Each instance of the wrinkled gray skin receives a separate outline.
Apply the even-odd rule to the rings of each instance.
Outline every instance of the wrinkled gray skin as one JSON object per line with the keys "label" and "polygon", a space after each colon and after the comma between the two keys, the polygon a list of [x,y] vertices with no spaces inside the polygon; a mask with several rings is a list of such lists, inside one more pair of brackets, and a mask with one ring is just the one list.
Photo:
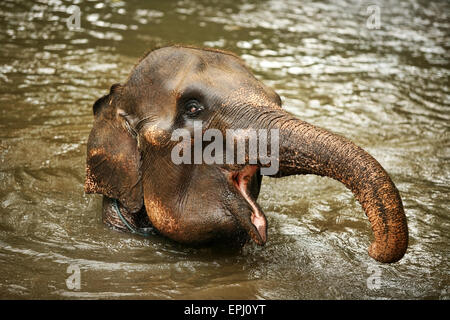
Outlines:
{"label": "wrinkled gray skin", "polygon": [[205,129],[214,128],[224,133],[226,129],[278,129],[280,134],[278,177],[296,174],[314,174],[333,178],[341,182],[353,192],[369,219],[375,239],[369,249],[369,255],[380,262],[395,262],[402,258],[407,248],[408,240],[407,224],[399,192],[386,172],[374,158],[347,139],[299,120],[281,109],[281,99],[275,92],[256,79],[239,58],[231,53],[217,50],[174,46],[151,51],[137,64],[124,85],[116,84],[112,86],[109,94],[99,99],[94,106],[94,124],[88,142],[85,192],[104,194],[103,218],[105,222],[121,229],[126,229],[112,206],[112,199],[117,199],[122,213],[129,223],[136,228],[152,225],[161,234],[181,243],[200,244],[219,242],[242,244],[251,239],[261,245],[267,241],[267,221],[262,210],[256,202],[261,184],[261,160],[257,165],[175,164],[171,161],[171,151],[177,142],[170,139],[174,129],[183,128],[192,131],[194,120],[202,120]]}

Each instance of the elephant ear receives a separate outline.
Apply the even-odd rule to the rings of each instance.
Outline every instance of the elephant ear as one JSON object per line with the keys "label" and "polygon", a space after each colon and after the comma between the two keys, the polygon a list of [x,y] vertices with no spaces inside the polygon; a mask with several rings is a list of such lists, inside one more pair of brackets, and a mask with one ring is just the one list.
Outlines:
{"label": "elephant ear", "polygon": [[87,148],[85,191],[87,193],[99,193],[111,198],[118,199],[121,203],[128,211],[133,213],[139,211],[143,205],[143,196],[140,169],[141,159],[137,141],[131,132],[127,128],[127,123],[123,116],[124,112],[118,107],[121,88],[120,84],[116,84],[111,87],[110,93],[97,100],[93,106],[94,116],[94,124],[88,139]]}

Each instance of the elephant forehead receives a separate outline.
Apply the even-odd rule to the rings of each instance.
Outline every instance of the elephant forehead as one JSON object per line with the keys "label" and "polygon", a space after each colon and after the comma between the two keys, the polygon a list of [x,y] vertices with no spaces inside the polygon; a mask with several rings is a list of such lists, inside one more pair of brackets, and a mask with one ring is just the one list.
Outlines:
{"label": "elephant forehead", "polygon": [[211,67],[220,69],[222,73],[228,69],[229,71],[233,70],[233,73],[249,73],[242,60],[238,57],[228,52],[211,49],[203,49],[191,47],[186,47],[172,46],[158,49],[150,52],[137,64],[130,75],[129,79],[133,82],[151,79],[161,81],[169,79],[176,83],[190,74],[194,74],[206,72],[210,72]]}
{"label": "elephant forehead", "polygon": [[145,102],[153,101],[160,105],[172,105],[175,100],[187,92],[196,92],[213,96],[217,98],[224,98],[225,104],[237,99],[241,103],[258,106],[266,106],[279,108],[281,101],[278,95],[272,89],[267,87],[257,79],[253,75],[240,58],[225,52],[205,49],[178,47],[168,47],[153,51],[142,60],[134,69],[129,79],[128,86],[131,92]]}
{"label": "elephant forehead", "polygon": [[185,94],[194,93],[200,93],[204,95],[210,95],[216,98],[222,98],[225,103],[229,103],[234,100],[250,105],[266,106],[270,106],[278,103],[279,96],[271,89],[266,86],[255,78],[249,73],[229,68],[225,65],[219,66],[209,66],[202,71],[199,71],[192,67],[187,66],[185,70],[178,72],[173,78],[165,78],[161,84],[156,84],[166,93],[163,95],[178,98]]}
{"label": "elephant forehead", "polygon": [[269,91],[262,85],[252,83],[250,84],[247,83],[246,85],[240,87],[233,91],[230,97],[236,100],[241,101],[246,101],[247,105],[252,107],[267,108],[267,107],[279,109],[280,107],[279,96],[273,91]]}
{"label": "elephant forehead", "polygon": [[174,63],[181,63],[183,64],[192,59],[194,59],[199,63],[195,65],[200,71],[208,65],[214,65],[235,64],[243,66],[244,64],[240,57],[237,56],[232,53],[225,51],[207,48],[202,48],[182,46],[174,46],[170,47],[166,47],[155,50],[149,53],[141,62],[145,62],[147,59],[150,64],[156,60],[161,66],[165,64],[172,67]]}

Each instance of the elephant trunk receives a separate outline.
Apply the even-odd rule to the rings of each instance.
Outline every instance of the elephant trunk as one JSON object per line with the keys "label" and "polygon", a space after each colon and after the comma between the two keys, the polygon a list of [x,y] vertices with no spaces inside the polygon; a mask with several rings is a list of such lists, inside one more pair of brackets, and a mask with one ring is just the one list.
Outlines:
{"label": "elephant trunk", "polygon": [[396,262],[402,258],[406,251],[408,243],[408,232],[406,218],[398,190],[387,173],[375,159],[361,148],[345,138],[314,126],[298,119],[281,110],[275,110],[266,113],[261,121],[265,123],[262,128],[279,129],[279,172],[275,175],[279,177],[296,174],[312,174],[330,177],[341,182],[352,191],[364,210],[370,222],[375,239],[369,248],[369,255],[377,261],[388,263]]}

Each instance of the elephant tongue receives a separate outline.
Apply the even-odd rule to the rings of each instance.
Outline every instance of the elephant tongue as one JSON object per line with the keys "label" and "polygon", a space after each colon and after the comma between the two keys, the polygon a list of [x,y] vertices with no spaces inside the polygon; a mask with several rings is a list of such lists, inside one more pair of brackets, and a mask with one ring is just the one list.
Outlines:
{"label": "elephant tongue", "polygon": [[267,221],[265,216],[259,205],[256,202],[251,196],[248,191],[248,184],[250,180],[258,168],[257,166],[249,165],[237,173],[234,179],[236,188],[237,188],[244,198],[252,208],[252,213],[250,218],[251,226],[247,223],[243,223],[251,237],[256,243],[260,245],[264,245],[267,240]]}

